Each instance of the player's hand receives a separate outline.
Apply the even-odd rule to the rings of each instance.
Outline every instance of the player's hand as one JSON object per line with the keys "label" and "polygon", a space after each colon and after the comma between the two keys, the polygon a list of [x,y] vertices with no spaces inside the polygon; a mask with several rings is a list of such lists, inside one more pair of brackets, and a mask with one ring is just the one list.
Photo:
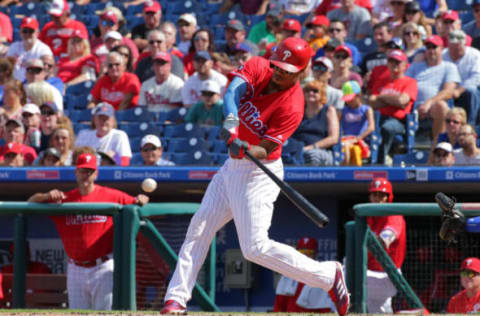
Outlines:
{"label": "player's hand", "polygon": [[220,131],[219,136],[228,146],[232,143],[235,138],[238,138],[238,131],[239,121],[237,117],[235,117],[231,114],[229,114],[229,115],[225,120],[222,128]]}
{"label": "player's hand", "polygon": [[61,191],[56,189],[53,189],[47,193],[48,199],[50,201],[54,202],[59,203],[66,198],[65,194]]}
{"label": "player's hand", "polygon": [[420,116],[421,120],[423,118],[428,117],[428,114],[432,105],[432,102],[429,100],[428,100],[423,104],[418,107],[419,118]]}
{"label": "player's hand", "polygon": [[136,196],[136,204],[140,206],[142,206],[148,203],[149,201],[149,197],[143,194],[140,194]]}
{"label": "player's hand", "polygon": [[245,151],[249,151],[251,147],[249,143],[245,141],[240,140],[239,138],[235,138],[230,145],[230,156],[235,159],[243,159],[245,156]]}

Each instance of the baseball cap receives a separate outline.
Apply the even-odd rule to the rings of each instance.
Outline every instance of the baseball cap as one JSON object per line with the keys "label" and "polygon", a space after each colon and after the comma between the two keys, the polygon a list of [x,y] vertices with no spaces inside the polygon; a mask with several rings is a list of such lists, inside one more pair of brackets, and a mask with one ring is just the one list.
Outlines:
{"label": "baseball cap", "polygon": [[437,35],[432,35],[425,40],[425,44],[430,43],[436,46],[443,46],[443,42],[442,38]]}
{"label": "baseball cap", "polygon": [[112,10],[107,10],[100,15],[100,19],[110,21],[114,23],[117,23],[118,20],[116,15],[114,11]]}
{"label": "baseball cap", "polygon": [[268,11],[267,10],[266,16],[272,16],[278,18],[282,14],[282,10],[280,6],[271,6]]}
{"label": "baseball cap", "polygon": [[[315,59],[313,63],[312,68],[315,72],[315,70],[320,70],[324,71],[328,70],[329,72],[333,71],[333,64],[329,58],[324,56],[323,56]],[[321,65],[323,65],[325,69],[322,69]]]}
{"label": "baseball cap", "polygon": [[441,17],[444,20],[451,20],[455,21],[459,19],[459,16],[457,11],[453,10],[448,10],[444,12]]}
{"label": "baseball cap", "polygon": [[22,108],[22,113],[39,114],[40,114],[40,110],[38,106],[36,104],[30,103],[26,103]]}
{"label": "baseball cap", "polygon": [[55,102],[51,101],[48,101],[44,103],[40,106],[40,109],[45,106],[49,108],[55,112],[55,113],[59,113],[58,108]]}
{"label": "baseball cap", "polygon": [[449,39],[449,43],[453,43],[464,42],[466,41],[466,35],[464,31],[460,30],[454,30],[450,32],[448,38]]}
{"label": "baseball cap", "polygon": [[289,19],[285,19],[283,23],[282,28],[284,30],[290,31],[301,32],[301,26],[299,21],[295,19],[291,19],[291,18]]}
{"label": "baseball cap", "polygon": [[234,20],[229,20],[226,24],[226,28],[230,28],[235,30],[238,31],[244,31],[245,29],[244,25],[243,24],[240,20],[232,19]]}
{"label": "baseball cap", "polygon": [[45,150],[43,158],[44,157],[48,155],[50,155],[54,156],[59,159],[61,158],[61,154],[57,149],[53,147],[50,147]]}
{"label": "baseball cap", "polygon": [[53,0],[51,3],[49,8],[47,12],[48,12],[48,14],[58,17],[62,15],[65,12],[69,12],[70,10],[68,3],[66,0]]}
{"label": "baseball cap", "polygon": [[20,29],[27,28],[34,29],[32,30],[37,30],[39,29],[39,25],[38,20],[32,17],[26,17],[24,18],[23,18],[20,25]]}
{"label": "baseball cap", "polygon": [[327,42],[324,47],[328,46],[329,47],[333,47],[335,49],[339,46],[343,45],[339,42],[341,41],[335,38],[330,38]]}
{"label": "baseball cap", "polygon": [[240,51],[244,52],[251,53],[251,49],[249,45],[244,42],[236,44],[234,50],[236,51]]}
{"label": "baseball cap", "polygon": [[344,101],[351,101],[355,96],[361,92],[360,84],[356,81],[352,80],[345,82],[342,86],[342,90],[343,96],[340,98]]}
{"label": "baseball cap", "polygon": [[[101,151],[97,151],[97,156],[98,160],[102,166],[105,165],[116,165],[116,163],[113,157],[107,153]],[[106,164],[103,162],[107,162]]]}
{"label": "baseball cap", "polygon": [[480,272],[480,259],[479,259],[475,257],[469,257],[471,258],[467,258],[462,262],[461,266],[461,270],[471,270],[476,272]]}
{"label": "baseball cap", "polygon": [[97,163],[96,154],[84,153],[79,155],[76,162],[76,168],[79,169],[83,169],[81,168],[88,169],[97,170]]}
{"label": "baseball cap", "polygon": [[157,52],[153,58],[152,59],[153,61],[158,60],[160,60],[171,63],[170,62],[172,61],[170,54],[165,52]]}
{"label": "baseball cap", "polygon": [[310,249],[316,251],[318,250],[318,241],[314,238],[308,237],[304,237],[300,239],[299,240],[297,244],[297,249]]}
{"label": "baseball cap", "polygon": [[350,58],[351,56],[352,58],[352,54],[351,51],[349,47],[345,45],[341,45],[337,47],[336,48],[334,52],[334,54],[337,54],[339,52],[346,52]]}
{"label": "baseball cap", "polygon": [[270,62],[277,67],[289,72],[296,73],[301,71],[307,67],[312,57],[314,52],[306,41],[300,38],[294,37],[288,37],[279,44],[270,58]]}
{"label": "baseball cap", "polygon": [[107,115],[105,116],[111,117],[115,115],[115,111],[111,104],[110,104],[106,102],[101,102],[94,107],[92,111],[92,115]]}
{"label": "baseball cap", "polygon": [[161,6],[159,2],[155,1],[147,1],[144,5],[143,12],[155,12],[155,13],[160,11],[161,10]]}
{"label": "baseball cap", "polygon": [[305,25],[308,27],[310,27],[314,25],[320,25],[329,26],[330,22],[328,18],[326,16],[322,15],[318,15],[314,17],[310,22]]}
{"label": "baseball cap", "polygon": [[202,84],[200,92],[201,91],[214,92],[214,93],[219,94],[221,93],[219,84],[215,81],[211,80],[204,80]]}
{"label": "baseball cap", "polygon": [[88,39],[88,35],[85,31],[80,29],[76,29],[72,34],[72,38],[76,37],[77,38],[84,39]]}
{"label": "baseball cap", "polygon": [[162,147],[162,145],[160,139],[156,136],[152,134],[148,134],[143,137],[141,141],[141,148],[142,148],[147,144],[151,144],[158,148]]}
{"label": "baseball cap", "polygon": [[437,149],[441,149],[449,153],[452,153],[453,151],[453,146],[448,142],[440,142],[435,146],[434,153]]}
{"label": "baseball cap", "polygon": [[189,13],[185,13],[181,15],[180,16],[177,22],[182,20],[188,23],[193,25],[197,25],[197,21],[194,15]]}
{"label": "baseball cap", "polygon": [[110,38],[112,38],[116,40],[122,40],[122,36],[119,32],[115,31],[110,31],[106,33],[104,37],[104,40],[106,40]]}
{"label": "baseball cap", "polygon": [[10,142],[5,145],[6,147],[5,155],[9,154],[10,153],[21,154],[22,152],[22,147],[20,143],[14,142]]}
{"label": "baseball cap", "polygon": [[5,126],[7,126],[12,123],[13,123],[19,127],[20,127],[25,131],[24,125],[20,120],[16,119],[9,119],[5,124]]}
{"label": "baseball cap", "polygon": [[32,58],[34,59],[29,59],[27,62],[26,68],[31,68],[29,67],[36,68],[44,68],[44,64],[42,60],[37,58]]}
{"label": "baseball cap", "polygon": [[407,60],[408,59],[406,55],[402,50],[396,49],[392,51],[391,51],[389,55],[388,54],[388,59],[394,59],[400,62],[403,62]]}
{"label": "baseball cap", "polygon": [[401,38],[397,37],[393,37],[391,40],[387,41],[384,45],[389,48],[398,49],[402,49],[403,45],[403,41]]}
{"label": "baseball cap", "polygon": [[200,51],[196,52],[194,56],[194,60],[199,59],[211,60],[211,57],[208,51]]}
{"label": "baseball cap", "polygon": [[412,12],[421,11],[421,7],[419,3],[416,1],[409,1],[411,2],[407,2],[405,6],[405,12]]}

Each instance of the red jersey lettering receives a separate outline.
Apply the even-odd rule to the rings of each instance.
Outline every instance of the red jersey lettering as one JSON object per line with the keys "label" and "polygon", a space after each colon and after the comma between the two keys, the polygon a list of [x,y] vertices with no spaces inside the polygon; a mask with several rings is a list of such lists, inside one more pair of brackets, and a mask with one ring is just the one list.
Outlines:
{"label": "red jersey lettering", "polygon": [[62,26],[58,27],[53,21],[48,22],[42,29],[39,35],[39,39],[50,47],[54,55],[58,57],[61,57],[67,53],[68,41],[75,30],[79,30],[87,34],[89,34],[85,26],[82,22],[70,19]]}

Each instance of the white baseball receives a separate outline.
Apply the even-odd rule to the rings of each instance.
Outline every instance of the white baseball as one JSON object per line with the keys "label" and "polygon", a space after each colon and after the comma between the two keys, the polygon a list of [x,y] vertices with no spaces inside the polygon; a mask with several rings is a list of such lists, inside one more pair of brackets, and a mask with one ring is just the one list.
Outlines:
{"label": "white baseball", "polygon": [[148,193],[153,192],[157,187],[157,183],[154,179],[150,178],[145,178],[147,179],[144,179],[141,185],[142,190]]}

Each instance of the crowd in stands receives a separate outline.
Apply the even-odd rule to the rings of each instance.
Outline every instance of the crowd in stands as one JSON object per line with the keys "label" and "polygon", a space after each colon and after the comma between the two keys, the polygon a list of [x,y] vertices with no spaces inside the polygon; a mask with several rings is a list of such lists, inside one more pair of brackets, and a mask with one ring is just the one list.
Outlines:
{"label": "crowd in stands", "polygon": [[228,148],[217,138],[223,119],[223,96],[231,74],[254,56],[270,57],[281,40],[288,37],[301,37],[308,41],[312,50],[312,60],[302,80],[305,102],[304,119],[292,138],[285,143],[282,157],[285,164],[316,166],[376,164],[480,165],[480,150],[477,146],[477,132],[480,121],[480,1],[410,0],[251,0],[188,0],[78,1],[54,0],[48,3],[41,1],[0,0],[0,164],[7,166],[70,166],[75,148],[88,146],[96,150],[103,165],[205,165],[222,164],[228,157]]}

